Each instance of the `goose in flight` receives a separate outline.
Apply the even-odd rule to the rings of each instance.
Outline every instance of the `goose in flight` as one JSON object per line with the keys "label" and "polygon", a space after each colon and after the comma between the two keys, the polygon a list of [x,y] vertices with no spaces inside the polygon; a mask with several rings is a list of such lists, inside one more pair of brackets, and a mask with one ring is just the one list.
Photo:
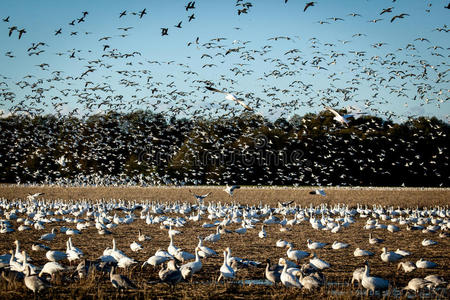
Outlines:
{"label": "goose in flight", "polygon": [[208,90],[220,93],[225,94],[225,99],[234,101],[244,107],[246,110],[253,111],[253,109],[246,104],[240,99],[238,98],[233,94],[220,90],[214,88],[209,86],[207,86],[206,89],[208,89]]}
{"label": "goose in flight", "polygon": [[226,192],[231,196],[233,196],[233,193],[235,189],[240,189],[240,186],[238,185],[227,186],[229,185],[227,184],[225,189],[223,190]]}
{"label": "goose in flight", "polygon": [[310,191],[310,194],[315,195],[327,196],[326,195],[326,194],[324,190],[322,189],[317,189],[313,191]]}
{"label": "goose in flight", "polygon": [[189,189],[189,192],[200,202],[201,202],[213,192],[210,192],[206,194],[202,195],[198,195],[193,192],[193,191]]}
{"label": "goose in flight", "polygon": [[346,126],[347,128],[348,126],[348,122],[349,122],[348,118],[354,116],[350,114],[349,114],[342,116],[340,114],[330,107],[326,106],[325,108],[332,113],[333,113],[334,117],[333,119],[341,124]]}
{"label": "goose in flight", "polygon": [[38,197],[42,195],[44,195],[44,193],[43,193],[37,192],[39,193],[29,194],[28,193],[27,200],[31,201],[35,201],[37,198]]}

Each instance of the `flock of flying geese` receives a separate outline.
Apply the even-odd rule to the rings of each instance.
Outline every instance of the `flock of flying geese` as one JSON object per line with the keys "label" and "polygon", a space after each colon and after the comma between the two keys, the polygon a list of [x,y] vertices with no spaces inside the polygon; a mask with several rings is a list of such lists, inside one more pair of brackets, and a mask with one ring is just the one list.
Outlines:
{"label": "flock of flying geese", "polygon": [[[11,112],[28,112],[32,114],[41,114],[49,108],[66,113],[69,107],[73,115],[104,108],[111,110],[130,109],[134,107],[145,107],[175,115],[183,113],[194,116],[223,114],[235,110],[228,102],[204,104],[209,97],[208,90],[227,94],[225,98],[243,106],[245,110],[272,114],[291,111],[300,107],[337,107],[349,101],[359,102],[375,113],[381,113],[390,118],[396,114],[390,111],[381,111],[376,106],[390,103],[392,95],[407,102],[413,97],[418,101],[418,109],[429,102],[438,106],[446,100],[444,84],[447,73],[445,62],[436,62],[439,57],[445,58],[442,45],[434,44],[426,37],[420,36],[400,49],[389,49],[388,43],[376,41],[370,45],[376,52],[351,47],[352,43],[360,43],[359,39],[365,38],[366,34],[356,32],[349,40],[321,41],[314,36],[301,46],[292,44],[302,38],[298,36],[278,36],[267,38],[271,42],[260,47],[252,47],[251,41],[234,40],[227,42],[229,38],[221,37],[212,38],[200,44],[200,36],[187,44],[196,46],[200,61],[209,61],[198,67],[191,66],[191,54],[185,62],[151,60],[138,51],[124,52],[119,49],[123,39],[129,39],[135,29],[131,26],[118,27],[119,34],[98,35],[101,51],[78,49],[66,49],[55,54],[82,68],[81,74],[66,74],[64,70],[55,69],[49,62],[39,62],[35,67],[42,77],[38,78],[32,71],[17,82],[3,73],[0,85],[2,89],[0,95],[6,102],[13,102]],[[225,89],[213,86],[237,86],[244,77],[249,77],[261,87],[261,92],[242,91],[232,94]],[[49,44],[45,41],[38,41],[25,48],[27,54],[39,60],[47,55]],[[70,28],[89,23],[89,12],[84,12],[67,22]],[[230,71],[211,81],[209,72],[204,69],[216,69],[219,63]],[[145,8],[137,12],[121,11],[118,15],[121,20],[131,14],[143,20],[149,12]],[[253,3],[237,0],[238,14],[248,12]],[[26,31],[13,24],[8,30],[10,37],[16,30],[20,39]],[[321,88],[312,83],[321,76],[329,82],[328,88]],[[196,9],[196,1],[189,1],[183,8],[188,12]],[[394,7],[382,8],[379,14],[384,16],[395,11]],[[317,6],[319,2],[308,2],[304,8],[305,12]],[[364,89],[370,90],[370,97],[362,98],[357,94]],[[183,74],[183,84],[174,79],[174,73]],[[2,23],[10,24],[15,19],[6,15]],[[406,17],[406,12],[392,17],[391,21]],[[169,27],[161,27],[161,35],[168,35]],[[446,25],[434,29],[439,32],[448,32]],[[17,56],[11,50],[4,55],[12,59]],[[63,28],[57,28],[54,35],[63,36]],[[68,36],[76,36],[79,32],[69,30]],[[350,13],[353,19],[361,17],[358,13]],[[329,17],[336,22],[345,20],[338,17]],[[182,21],[177,21],[175,27],[182,28]],[[103,77],[100,81],[95,80],[96,75]],[[369,22],[380,23],[381,18]],[[82,106],[74,108],[72,102]],[[112,79],[117,79],[117,84],[112,84]],[[321,25],[329,22],[320,20]],[[195,17],[191,14],[189,22]],[[268,66],[261,69],[258,65]],[[123,63],[127,68],[119,67]],[[421,54],[427,52],[427,57]]]}
{"label": "flock of flying geese", "polygon": [[[108,273],[112,286],[122,290],[139,288],[128,276],[116,272],[117,268],[133,271],[138,262],[117,247],[114,237],[111,246],[105,249],[102,254],[89,261],[94,254],[87,255],[72,242],[72,236],[80,235],[90,227],[95,227],[100,235],[110,234],[116,227],[130,225],[140,217],[148,226],[157,225],[168,234],[170,242],[166,250],[159,249],[142,264],[142,268],[149,266],[160,269],[158,273],[160,280],[174,287],[178,282],[191,280],[202,270],[203,262],[219,255],[212,247],[226,234],[250,235],[261,225],[258,238],[266,240],[268,233],[265,228],[278,225],[285,230],[293,230],[299,224],[309,224],[314,230],[326,230],[336,234],[355,224],[358,217],[366,219],[364,229],[371,233],[375,229],[386,230],[392,233],[402,230],[439,234],[442,239],[448,238],[449,220],[450,211],[444,207],[420,209],[381,207],[375,205],[371,208],[358,205],[355,209],[342,204],[329,207],[325,205],[302,207],[289,202],[279,203],[277,207],[267,205],[249,206],[204,202],[210,193],[203,195],[194,194],[196,202],[153,203],[145,202],[127,202],[119,200],[101,200],[97,202],[44,200],[41,193],[36,193],[23,200],[0,200],[1,234],[13,234],[18,231],[44,230],[49,227],[53,227],[51,232],[42,235],[31,247],[32,252],[44,251],[48,262],[41,266],[35,266],[20,242],[16,239],[14,251],[0,256],[1,277],[9,282],[24,280],[25,285],[36,294],[49,287],[57,274],[71,273],[81,279],[93,272]],[[314,251],[325,247],[329,244],[307,239],[306,244],[308,251],[295,249],[293,243],[279,239],[273,247],[287,248],[286,255],[275,264],[267,257],[265,269],[265,279],[274,284],[280,283],[286,287],[314,290],[328,283],[323,272],[334,265],[317,257]],[[233,256],[229,246],[223,252],[223,263],[212,276],[218,280],[235,280],[240,268],[264,267],[262,262]],[[417,268],[430,269],[437,267],[436,263],[421,258],[416,262],[406,261],[412,252],[404,250],[388,251],[385,245],[381,250],[380,259],[389,266],[394,262],[406,273],[414,272]],[[200,239],[193,254],[175,245],[174,238],[184,233],[179,230],[188,224],[214,229],[214,233]],[[351,284],[355,282],[368,292],[387,291],[390,285],[389,281],[372,275],[367,259],[362,268],[356,268],[352,275]],[[413,278],[403,290],[419,293],[423,289],[436,293],[444,293],[448,288],[447,283],[441,276],[429,275],[424,278]],[[151,241],[151,237],[143,234],[139,228],[138,241],[131,242],[130,249],[134,252],[143,251],[142,242]],[[65,251],[51,249],[52,241],[59,239],[64,235],[68,237]],[[376,254],[356,247],[353,256],[366,258]],[[334,241],[330,251],[338,251],[352,246],[344,242]],[[439,247],[439,242],[424,238],[422,247]],[[370,235],[368,243],[379,244],[384,241]],[[230,225],[239,223],[243,226],[235,230],[226,229]],[[64,261],[78,264],[76,268],[63,265]],[[60,225],[65,223],[76,224],[76,229]],[[224,189],[231,195],[238,186]],[[125,218],[117,215],[118,209],[126,212]],[[383,225],[382,221],[389,221],[390,225]],[[139,211],[139,216],[134,215]]]}

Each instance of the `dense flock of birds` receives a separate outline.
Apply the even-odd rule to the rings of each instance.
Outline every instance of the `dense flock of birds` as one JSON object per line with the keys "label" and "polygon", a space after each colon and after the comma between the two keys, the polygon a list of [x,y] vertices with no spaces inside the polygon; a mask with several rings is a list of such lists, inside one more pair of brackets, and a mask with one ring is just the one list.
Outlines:
{"label": "dense flock of birds", "polygon": [[[326,106],[336,109],[349,104],[358,104],[366,110],[387,118],[394,117],[398,114],[390,109],[395,102],[410,106],[409,114],[421,114],[424,105],[431,104],[439,107],[448,100],[446,48],[441,44],[449,30],[446,25],[429,30],[430,36],[420,35],[399,48],[355,30],[346,40],[321,40],[317,37],[291,36],[272,36],[264,43],[219,36],[210,38],[199,36],[187,42],[186,58],[179,60],[153,60],[151,54],[120,49],[132,38],[137,26],[145,26],[147,18],[152,18],[152,12],[144,8],[134,12],[126,10],[116,13],[123,25],[106,33],[89,31],[90,13],[85,10],[55,30],[51,40],[56,44],[55,38],[66,39],[74,37],[97,41],[89,49],[77,48],[56,50],[49,41],[35,41],[23,46],[24,52],[15,53],[9,50],[4,54],[13,62],[24,55],[35,58],[36,62],[22,78],[9,77],[7,69],[3,69],[0,79],[1,97],[7,105],[8,113],[29,113],[33,115],[51,112],[73,115],[86,115],[104,110],[123,111],[145,108],[172,116],[203,117],[215,117],[241,112],[231,101],[221,101],[204,87],[208,87],[227,93],[227,99],[235,101],[249,110],[268,115],[291,115],[300,108],[322,109]],[[384,7],[370,17],[349,11],[347,16],[328,16],[313,26],[332,26],[332,23],[353,22],[358,29],[358,22],[379,24],[390,20],[392,27],[410,14],[397,11],[404,8]],[[17,35],[24,43],[33,39],[32,33],[15,24],[14,16],[5,16],[1,22],[12,40]],[[196,20],[194,13],[200,4],[190,1],[184,7],[188,23]],[[172,30],[190,30],[182,26],[183,20],[174,21],[174,27],[165,25],[161,29],[162,36],[168,36]],[[238,15],[247,15],[254,4],[237,0],[236,5]],[[313,9],[321,9],[319,2],[308,2],[304,8],[305,15]],[[57,56],[67,67],[66,71],[52,65],[58,61]],[[445,9],[426,5],[426,13],[430,15],[434,9]],[[235,27],[236,36],[246,28]],[[197,64],[197,57],[204,63]],[[253,87],[246,86],[250,82]]]}
{"label": "dense flock of birds", "polygon": [[[210,194],[195,195],[196,202],[178,202],[168,203],[113,200],[85,201],[44,200],[41,193],[36,193],[23,200],[0,200],[1,223],[1,234],[13,234],[17,231],[24,232],[36,230],[46,232],[28,249],[22,248],[19,240],[15,241],[13,251],[0,255],[1,279],[11,282],[24,280],[25,285],[36,294],[52,285],[56,275],[66,274],[62,280],[83,279],[91,273],[108,274],[113,287],[120,289],[137,289],[137,285],[127,275],[116,273],[117,267],[132,272],[140,263],[144,269],[147,265],[157,269],[160,281],[173,286],[182,281],[192,280],[202,269],[203,263],[211,257],[223,256],[223,262],[210,277],[214,280],[234,281],[241,268],[252,268],[265,267],[265,279],[269,282],[299,289],[315,290],[328,282],[322,272],[334,265],[317,257],[314,250],[338,251],[349,247],[355,248],[353,256],[361,258],[362,267],[347,276],[352,285],[356,282],[362,288],[373,293],[387,291],[391,285],[388,280],[373,276],[367,258],[376,255],[394,272],[394,265],[412,275],[417,268],[433,270],[438,265],[424,257],[415,262],[408,260],[412,251],[420,251],[420,247],[440,247],[440,242],[425,238],[420,245],[407,250],[388,251],[396,245],[387,245],[383,240],[372,236],[374,230],[384,230],[393,234],[401,230],[409,230],[411,234],[434,233],[442,239],[448,239],[450,210],[444,207],[422,208],[371,207],[358,205],[355,209],[342,204],[330,206],[323,204],[316,206],[302,207],[290,202],[278,203],[277,208],[261,204],[252,206],[235,203],[222,204],[204,201]],[[153,230],[158,230],[156,226],[168,234],[170,242],[167,249],[159,249],[144,262],[140,262],[127,255],[115,245],[118,237],[112,238],[112,247],[108,247],[101,253],[85,255],[83,250],[75,246],[71,237],[77,235],[83,235],[86,228],[95,227],[100,235],[111,234],[117,227],[131,224],[140,218]],[[315,230],[326,230],[337,235],[332,245],[308,239],[303,247],[281,239],[273,247],[286,248],[286,255],[279,258],[278,263],[272,263],[269,256],[266,262],[255,261],[250,257],[235,257],[228,246],[222,253],[214,246],[226,234],[247,235],[256,235],[261,239],[267,239],[269,227],[279,227],[281,232],[292,230],[300,224],[308,224]],[[363,230],[370,232],[368,244],[380,244],[380,254],[361,249],[364,245],[351,245],[338,241],[339,233],[355,225],[357,218],[366,220]],[[430,274],[424,278],[412,278],[403,290],[418,294],[423,290],[438,294],[446,293],[448,286],[444,278]],[[189,252],[176,242],[186,225],[211,229],[212,233],[205,237],[198,237],[199,242],[193,253]],[[144,226],[129,247],[134,252],[144,251],[146,241],[151,242],[151,237],[141,233],[148,230]],[[31,252],[44,251],[48,262],[41,266],[33,265]],[[62,238],[67,235],[66,249],[52,249],[52,241]],[[227,229],[233,224],[242,224],[239,228],[232,230]],[[238,186],[224,190],[231,195]],[[119,210],[125,213],[123,217],[118,215]],[[309,249],[304,251],[296,247]]]}
{"label": "dense flock of birds", "polygon": [[319,116],[314,115],[293,121],[282,120],[273,122],[252,116],[212,121],[175,120],[167,122],[162,116],[140,113],[124,115],[110,114],[83,121],[75,119],[59,119],[51,117],[33,119],[25,118],[0,119],[0,125],[3,129],[0,133],[0,181],[7,182],[82,186],[159,185],[173,184],[178,185],[220,185],[236,183],[248,185],[280,185],[401,186],[448,186],[450,173],[448,151],[450,126],[437,120],[417,119],[404,124],[397,124],[362,114],[358,119],[339,114],[342,125],[335,121],[332,114],[328,111]]}
{"label": "dense flock of birds", "polygon": [[[378,179],[363,183],[360,178],[384,177],[406,172],[413,177],[427,176],[436,185],[447,185],[445,171],[448,167],[447,130],[432,120],[412,136],[398,139],[376,134],[392,130],[393,123],[387,121],[399,117],[393,106],[403,102],[413,115],[419,115],[428,104],[443,108],[448,98],[448,67],[445,47],[442,43],[448,30],[446,25],[426,31],[399,48],[363,32],[350,32],[346,40],[322,40],[318,37],[308,38],[306,34],[269,36],[266,40],[245,40],[245,28],[235,27],[231,36],[195,36],[184,45],[186,56],[175,60],[155,60],[150,52],[124,50],[124,45],[130,43],[152,15],[153,10],[143,8],[135,11],[121,10],[115,15],[121,26],[101,32],[90,25],[91,16],[96,12],[81,11],[49,33],[48,40],[33,40],[33,30],[16,23],[14,15],[4,16],[0,22],[10,37],[23,45],[23,50],[7,51],[1,61],[14,64],[23,58],[33,63],[24,77],[9,76],[7,67],[0,71],[0,98],[4,106],[1,124],[5,147],[1,156],[3,163],[2,181],[55,183],[60,184],[201,184],[232,183],[230,177],[239,176],[235,181],[250,184],[286,184],[333,185],[386,184]],[[397,3],[365,16],[350,10],[346,16],[328,16],[313,26],[338,26],[343,23],[380,25],[386,22],[393,26],[410,18],[413,13]],[[265,132],[265,149],[270,157],[291,154],[290,149],[300,149],[304,155],[296,161],[284,161],[284,167],[262,162],[256,170],[245,162],[245,156],[253,154],[256,136],[253,128],[240,126],[236,114],[246,122],[260,122],[259,127],[269,126],[271,132]],[[223,169],[197,166],[193,172],[187,169],[161,170],[160,164],[145,159],[162,153],[169,157],[182,156],[180,165],[192,165],[191,159],[208,152],[212,160],[227,160],[235,154],[235,149],[240,149],[241,161]],[[298,134],[283,135],[275,129],[285,130],[295,122],[273,126],[267,120],[282,116],[285,120],[305,108],[320,111],[317,118],[332,114],[336,123],[319,125],[306,116],[296,121],[304,136],[300,144]],[[203,3],[190,1],[180,8],[185,15],[172,26],[162,24],[161,48],[173,30],[191,30],[187,24],[197,21],[195,13]],[[140,109],[161,114],[170,124],[148,124],[144,116],[140,125],[119,117],[111,119],[111,112],[122,114]],[[252,3],[237,0],[236,13],[242,18],[251,14]],[[307,2],[300,13],[307,14],[324,9],[321,2]],[[80,47],[59,50],[61,39],[81,39]],[[37,126],[38,116],[51,112],[64,124],[51,121]],[[15,120],[22,125],[4,123],[11,114],[33,116],[35,120]],[[317,129],[329,131],[318,144],[314,136]],[[427,19],[437,10],[445,8],[426,5]],[[353,130],[349,136],[340,136],[333,133],[348,128]],[[91,125],[88,116],[110,119]],[[349,172],[349,161],[359,164],[359,170]],[[368,120],[364,124],[356,121],[370,115],[382,117]],[[429,153],[416,150],[428,148],[431,143],[434,149]],[[213,119],[222,124],[202,125]],[[133,171],[123,176],[117,175],[124,169]],[[98,128],[107,123],[115,128]],[[72,117],[80,118],[78,123],[70,121]],[[286,9],[295,4],[285,1]],[[374,145],[382,145],[381,149],[370,148]],[[191,123],[182,121],[185,116]]]}

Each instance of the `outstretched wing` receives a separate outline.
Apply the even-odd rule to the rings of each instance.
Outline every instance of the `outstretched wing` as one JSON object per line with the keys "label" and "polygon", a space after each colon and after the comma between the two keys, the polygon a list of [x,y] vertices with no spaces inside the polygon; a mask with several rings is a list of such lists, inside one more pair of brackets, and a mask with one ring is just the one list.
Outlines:
{"label": "outstretched wing", "polygon": [[234,100],[246,109],[250,111],[253,111],[253,109],[246,104],[241,100],[239,99]]}
{"label": "outstretched wing", "polygon": [[341,117],[340,114],[330,107],[326,106],[325,108],[331,112],[337,117]]}
{"label": "outstretched wing", "polygon": [[221,90],[219,90],[210,86],[206,86],[205,88],[211,91],[222,93],[226,94],[227,93]]}

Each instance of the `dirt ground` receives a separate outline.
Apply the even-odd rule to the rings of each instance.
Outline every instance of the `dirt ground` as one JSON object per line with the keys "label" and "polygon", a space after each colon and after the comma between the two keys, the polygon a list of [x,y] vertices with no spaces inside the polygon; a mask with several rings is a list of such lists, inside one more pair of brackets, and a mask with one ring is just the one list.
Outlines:
{"label": "dirt ground", "polygon": [[[437,233],[423,233],[419,231],[408,231],[404,225],[399,232],[391,233],[386,230],[372,230],[373,235],[385,240],[383,244],[373,245],[368,244],[368,230],[363,229],[367,219],[356,217],[357,222],[335,234],[328,231],[315,230],[305,221],[292,227],[289,232],[280,232],[279,225],[266,226],[267,239],[259,239],[260,224],[243,235],[232,233],[222,235],[219,243],[204,243],[217,252],[218,256],[202,260],[203,266],[201,272],[195,275],[192,282],[181,283],[173,288],[158,282],[158,270],[151,267],[141,268],[142,263],[155,253],[158,248],[167,249],[169,242],[167,231],[158,225],[147,225],[137,208],[134,212],[135,220],[131,225],[120,225],[113,229],[111,235],[98,235],[95,225],[83,230],[81,234],[72,236],[73,244],[84,252],[86,259],[96,260],[106,247],[112,247],[112,239],[117,240],[117,247],[139,262],[136,267],[120,272],[129,276],[139,287],[137,291],[118,292],[112,287],[108,276],[99,274],[80,281],[70,270],[52,282],[53,287],[42,294],[42,298],[75,299],[134,298],[138,299],[203,298],[221,299],[230,298],[260,299],[333,298],[361,298],[361,292],[349,286],[353,270],[364,265],[365,258],[352,256],[357,247],[376,253],[369,260],[373,274],[388,279],[392,285],[390,297],[399,297],[398,289],[403,288],[411,278],[435,274],[442,276],[448,281],[450,277],[449,238],[440,238]],[[358,204],[416,208],[448,205],[450,190],[440,189],[325,189],[327,196],[309,195],[310,188],[291,189],[287,188],[274,189],[244,188],[237,190],[232,198],[218,188],[191,188],[196,194],[212,193],[205,202],[236,202],[245,205],[269,204],[276,207],[277,202],[294,200],[296,204],[302,206],[343,203],[355,208]],[[307,247],[307,239],[328,243],[323,249],[314,250],[316,256],[332,264],[331,268],[324,272],[328,284],[313,292],[263,284],[265,262],[267,258],[277,262],[280,257],[286,257],[286,249],[274,246],[279,238],[294,243],[294,248],[311,252]],[[28,193],[44,192],[46,201],[61,199],[91,201],[117,199],[140,202],[196,202],[188,188],[96,187],[79,188],[47,187],[26,187],[3,185],[0,189],[0,197],[9,200],[24,199]],[[32,259],[32,265],[41,266],[46,263],[45,252],[31,252],[31,245],[37,242],[40,236],[55,227],[59,229],[63,226],[75,229],[75,224],[65,221],[48,224],[44,230],[17,231],[18,223],[12,221],[15,232],[8,234],[0,234],[0,255],[14,249],[14,240],[20,240],[20,246]],[[252,267],[240,269],[237,273],[236,281],[232,283],[216,283],[220,267],[223,261],[222,250],[229,246],[235,256],[261,262],[263,267]],[[406,274],[397,269],[397,264],[381,262],[380,256],[383,245],[394,252],[397,248],[410,251],[412,255],[401,260],[414,262],[421,258],[437,263],[438,267],[434,269],[419,269]],[[174,237],[174,244],[188,252],[194,253],[198,235],[207,236],[216,229],[200,227],[204,222],[211,223],[205,214],[199,222],[189,221],[185,227],[179,228],[182,233]],[[2,280],[0,284],[0,299],[30,298],[34,295],[21,283],[8,283]],[[43,242],[53,249],[65,251],[68,236],[59,232],[53,242]],[[129,246],[133,241],[137,241],[138,229],[153,239],[139,243],[145,248],[137,253],[132,252]],[[351,244],[348,249],[332,250],[331,245],[335,240]],[[420,243],[425,237],[439,242],[434,246],[424,247]],[[232,224],[226,228],[232,230],[239,228],[241,224]],[[118,210],[110,213],[123,217],[126,213]],[[447,290],[440,290],[440,296],[447,296]],[[379,222],[388,225],[390,221]],[[431,298],[439,297],[433,294]]]}

